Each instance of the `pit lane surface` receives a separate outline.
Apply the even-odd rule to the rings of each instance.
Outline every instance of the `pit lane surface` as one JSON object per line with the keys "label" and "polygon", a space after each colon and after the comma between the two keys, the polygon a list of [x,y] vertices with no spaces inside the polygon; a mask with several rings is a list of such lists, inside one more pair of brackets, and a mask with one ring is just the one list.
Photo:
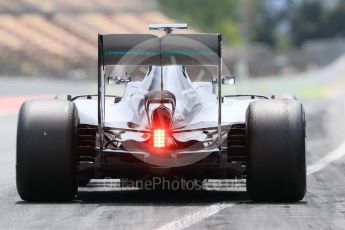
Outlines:
{"label": "pit lane surface", "polygon": [[[196,229],[296,229],[343,229],[345,225],[345,157],[332,158],[332,160],[324,160],[337,149],[342,153],[342,145],[345,139],[345,100],[341,97],[324,99],[310,99],[303,101],[307,115],[307,163],[310,168],[321,162],[322,167],[308,176],[308,192],[303,201],[296,204],[259,204],[248,201],[242,183],[232,192],[227,190],[234,190],[217,183],[217,187],[207,191],[179,192],[155,192],[126,189],[110,186],[105,182],[93,181],[88,188],[80,189],[74,202],[60,204],[56,203],[42,204],[23,203],[17,194],[15,184],[15,147],[17,114],[15,108],[0,115],[0,157],[0,229],[71,229],[181,229],[185,228]],[[0,92],[4,95],[43,95],[47,96],[67,92],[89,92],[95,89],[91,83],[69,82],[32,81],[23,79],[16,81],[15,89],[12,80],[1,79]]]}

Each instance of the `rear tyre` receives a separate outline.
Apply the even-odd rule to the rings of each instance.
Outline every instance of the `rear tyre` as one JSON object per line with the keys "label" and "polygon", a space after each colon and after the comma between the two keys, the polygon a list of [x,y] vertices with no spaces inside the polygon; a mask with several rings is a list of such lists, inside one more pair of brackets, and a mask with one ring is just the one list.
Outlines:
{"label": "rear tyre", "polygon": [[252,201],[268,202],[296,202],[300,200],[304,197],[306,190],[306,173],[305,150],[305,125],[304,112],[301,103],[295,100],[277,100],[264,100],[252,102],[248,107],[246,121],[248,151],[249,153],[247,165],[247,190]]}
{"label": "rear tyre", "polygon": [[39,201],[44,202],[51,201],[55,202],[62,201],[69,201],[73,199],[77,191],[76,164],[76,143],[78,119],[78,114],[74,103],[68,101],[58,100],[32,100],[24,103],[20,110],[18,122],[17,137],[17,150],[16,171],[17,189],[18,193],[23,200],[34,202]]}

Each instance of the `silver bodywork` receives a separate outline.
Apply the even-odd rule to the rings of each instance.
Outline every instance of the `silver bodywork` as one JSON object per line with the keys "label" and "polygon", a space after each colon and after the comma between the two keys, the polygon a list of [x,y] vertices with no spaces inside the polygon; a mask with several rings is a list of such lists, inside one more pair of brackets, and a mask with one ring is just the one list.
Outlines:
{"label": "silver bodywork", "polygon": [[[98,78],[98,93],[97,98],[78,98],[73,100],[78,109],[80,124],[84,131],[90,129],[95,130],[96,140],[95,139],[96,163],[102,167],[108,156],[118,158],[128,154],[133,155],[142,162],[161,167],[176,167],[190,165],[200,161],[210,155],[216,154],[216,164],[226,160],[228,152],[230,131],[244,132],[243,126],[246,119],[246,111],[249,104],[258,98],[242,99],[222,97],[222,84],[229,81],[222,77],[221,43],[222,39],[220,34],[167,34],[160,37],[148,34],[115,34],[99,35]],[[110,75],[106,68],[118,66],[147,66],[148,70],[142,81],[131,81],[127,76],[110,76],[108,83],[126,83],[123,97],[115,99],[106,95],[116,95],[107,84],[105,79]],[[169,127],[167,137],[169,144],[163,149],[154,148],[154,137],[153,114],[157,112],[159,108],[169,111]],[[190,66],[212,67],[217,70],[208,76],[206,81],[192,80],[187,71]],[[235,134],[235,148],[239,149],[236,143],[241,143],[239,148],[243,149],[243,134],[239,136]],[[88,146],[92,148],[94,140],[90,140]]]}
{"label": "silver bodywork", "polygon": [[[178,132],[173,134],[175,138],[182,142],[183,141],[193,140],[202,141],[208,137],[203,131],[198,129],[210,128],[216,128],[218,125],[218,103],[217,96],[213,91],[213,87],[211,82],[192,82],[182,66],[153,66],[151,70],[141,82],[131,82],[127,84],[124,95],[119,103],[115,103],[112,98],[105,100],[105,118],[104,125],[109,128],[126,129],[131,129],[135,123],[135,130],[148,130],[149,122],[144,109],[143,101],[146,94],[153,90],[160,90],[162,79],[164,83],[164,90],[168,90],[176,96],[176,111],[173,118],[173,131],[197,129],[194,132]],[[253,99],[240,100],[236,99],[225,99],[221,106],[222,119],[221,123],[225,130],[233,124],[244,123],[246,110],[249,104]],[[79,99],[74,101],[78,109],[81,124],[98,125],[97,106],[98,100]],[[129,131],[122,134],[122,140],[130,140],[143,141],[148,138],[144,136],[139,132],[131,132]],[[163,78],[160,77],[163,71]]]}

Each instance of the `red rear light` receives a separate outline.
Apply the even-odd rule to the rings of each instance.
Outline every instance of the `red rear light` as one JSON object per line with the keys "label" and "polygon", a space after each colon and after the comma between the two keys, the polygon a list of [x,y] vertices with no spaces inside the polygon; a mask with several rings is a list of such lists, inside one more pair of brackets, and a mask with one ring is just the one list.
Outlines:
{"label": "red rear light", "polygon": [[155,148],[164,148],[166,143],[166,131],[163,129],[154,129],[153,131],[153,135],[154,143],[153,143]]}

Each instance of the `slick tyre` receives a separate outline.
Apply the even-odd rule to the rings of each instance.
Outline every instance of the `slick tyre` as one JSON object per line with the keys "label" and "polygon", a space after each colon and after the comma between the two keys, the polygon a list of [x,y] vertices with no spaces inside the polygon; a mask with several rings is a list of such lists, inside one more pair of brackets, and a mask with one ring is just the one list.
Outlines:
{"label": "slick tyre", "polygon": [[74,104],[70,101],[56,100],[32,100],[24,103],[21,107],[18,120],[17,135],[17,144],[16,175],[17,189],[18,193],[23,200],[33,202],[50,202],[71,201],[74,197],[77,191],[76,164],[76,145],[78,118],[77,110]]}
{"label": "slick tyre", "polygon": [[300,102],[295,100],[279,99],[273,100],[264,100],[252,102],[248,107],[246,119],[246,127],[248,150],[247,173],[247,190],[251,199],[258,202],[296,202],[300,200],[304,197],[306,190],[306,173],[305,150],[305,118],[303,108]]}

